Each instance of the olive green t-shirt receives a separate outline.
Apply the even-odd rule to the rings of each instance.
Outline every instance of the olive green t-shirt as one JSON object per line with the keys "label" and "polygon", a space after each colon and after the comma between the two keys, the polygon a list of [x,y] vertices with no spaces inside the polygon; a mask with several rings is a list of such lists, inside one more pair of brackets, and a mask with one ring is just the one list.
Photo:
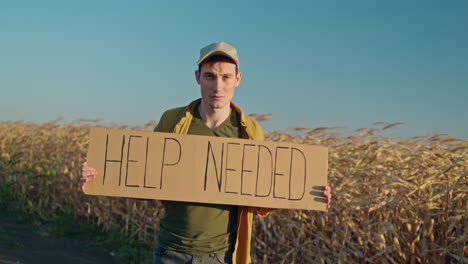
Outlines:
{"label": "olive green t-shirt", "polygon": [[[164,217],[160,220],[160,232],[158,236],[157,245],[162,248],[186,253],[192,255],[200,255],[233,251],[236,239],[237,215],[237,206],[216,204],[208,204],[188,202],[166,201]],[[197,106],[189,130],[187,134],[237,138],[242,138],[242,132],[239,123],[239,118],[236,111],[231,111],[231,115],[218,127],[214,129],[208,128],[202,120],[198,111]]]}

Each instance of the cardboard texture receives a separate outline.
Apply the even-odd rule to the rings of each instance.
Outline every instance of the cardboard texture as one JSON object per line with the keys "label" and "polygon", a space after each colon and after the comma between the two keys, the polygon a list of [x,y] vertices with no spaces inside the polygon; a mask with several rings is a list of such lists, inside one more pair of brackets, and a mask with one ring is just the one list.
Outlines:
{"label": "cardboard texture", "polygon": [[259,207],[319,210],[326,211],[326,201],[322,194],[323,189],[327,182],[328,148],[321,146],[213,137],[129,130],[121,130],[93,127],[90,133],[90,143],[87,157],[89,166],[97,169],[98,173],[97,177],[86,184],[84,190],[85,194],[152,199],[239,205]]}

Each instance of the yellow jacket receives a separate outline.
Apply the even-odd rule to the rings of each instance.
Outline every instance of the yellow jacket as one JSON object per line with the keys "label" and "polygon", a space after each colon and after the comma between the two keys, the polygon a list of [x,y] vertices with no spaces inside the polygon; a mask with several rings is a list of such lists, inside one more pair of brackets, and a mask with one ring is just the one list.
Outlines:
{"label": "yellow jacket", "polygon": [[[265,208],[256,208],[239,206],[238,212],[237,233],[237,239],[233,256],[233,263],[238,264],[246,264],[251,263],[250,251],[251,245],[251,238],[253,217],[254,213],[263,216],[267,215],[269,210]],[[196,106],[200,103],[201,98],[190,103],[188,106],[171,109],[164,113],[154,131],[161,132],[169,132],[181,134],[187,134],[193,118],[193,114]],[[257,122],[243,113],[239,107],[232,103],[231,104],[231,108],[235,110],[239,115],[243,139],[264,140],[263,131]]]}

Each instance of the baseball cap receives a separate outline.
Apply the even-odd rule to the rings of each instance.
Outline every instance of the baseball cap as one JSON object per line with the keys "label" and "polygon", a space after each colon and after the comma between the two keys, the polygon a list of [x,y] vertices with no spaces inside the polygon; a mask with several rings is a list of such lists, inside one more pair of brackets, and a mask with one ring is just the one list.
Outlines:
{"label": "baseball cap", "polygon": [[198,65],[207,58],[213,55],[222,55],[226,56],[230,58],[236,63],[238,68],[239,68],[239,61],[236,48],[224,42],[215,42],[205,47],[200,50],[200,57],[198,61],[197,62]]}

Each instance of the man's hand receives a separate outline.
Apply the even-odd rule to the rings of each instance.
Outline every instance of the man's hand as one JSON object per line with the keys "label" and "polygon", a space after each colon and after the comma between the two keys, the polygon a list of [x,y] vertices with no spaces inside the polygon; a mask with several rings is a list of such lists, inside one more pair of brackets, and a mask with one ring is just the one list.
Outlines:
{"label": "man's hand", "polygon": [[83,163],[81,167],[81,174],[80,183],[79,185],[82,190],[84,190],[84,187],[86,183],[90,180],[94,179],[97,175],[97,170],[94,168],[88,166],[87,161]]}
{"label": "man's hand", "polygon": [[331,191],[331,187],[327,185],[327,187],[326,185],[323,192],[323,196],[326,198],[327,206],[326,208],[329,209],[331,206],[331,198],[332,196]]}

